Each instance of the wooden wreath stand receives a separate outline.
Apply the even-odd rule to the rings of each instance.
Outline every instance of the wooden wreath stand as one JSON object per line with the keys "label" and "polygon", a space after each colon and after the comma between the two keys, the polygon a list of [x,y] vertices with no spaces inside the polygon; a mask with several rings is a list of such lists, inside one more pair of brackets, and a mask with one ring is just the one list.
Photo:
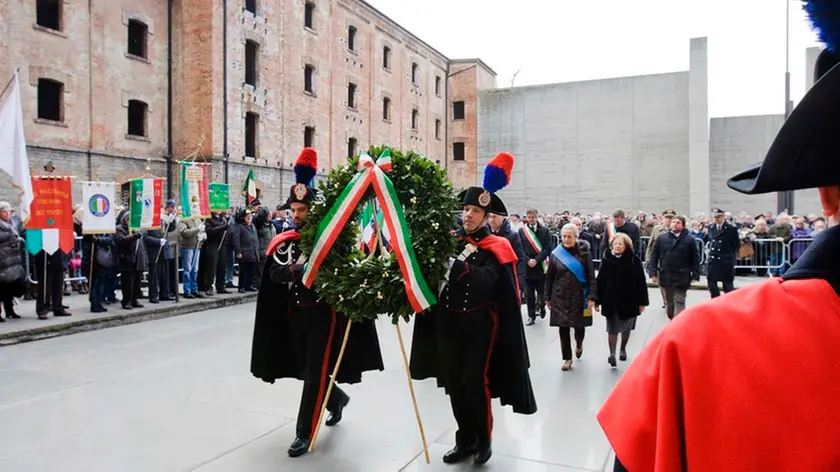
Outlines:
{"label": "wooden wreath stand", "polygon": [[[404,368],[407,378],[415,415],[419,430],[425,458],[427,465],[431,462],[425,433],[420,414],[412,381],[404,342],[399,325],[400,324],[394,324],[401,350]],[[315,451],[314,449],[330,396],[334,385],[335,379],[341,364],[349,337],[352,321],[348,320],[341,346],[320,411],[318,422],[310,443],[309,452]],[[373,218],[376,243],[374,246],[378,245],[380,250],[380,254],[384,254],[385,250],[384,245],[380,237],[380,231],[375,217]],[[367,258],[372,258],[375,251],[371,251]]]}

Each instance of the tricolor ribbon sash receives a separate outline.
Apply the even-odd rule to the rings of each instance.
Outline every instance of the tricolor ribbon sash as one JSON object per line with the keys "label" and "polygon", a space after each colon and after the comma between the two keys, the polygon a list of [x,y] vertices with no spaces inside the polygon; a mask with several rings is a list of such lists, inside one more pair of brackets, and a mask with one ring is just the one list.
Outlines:
{"label": "tricolor ribbon sash", "polygon": [[310,288],[320,267],[335,241],[350,219],[369,186],[373,187],[382,212],[384,221],[391,236],[390,244],[397,257],[404,281],[407,296],[415,312],[421,312],[435,304],[436,300],[433,292],[429,289],[421,272],[413,248],[404,213],[392,181],[384,174],[392,169],[390,151],[386,149],[376,161],[364,151],[359,157],[358,172],[343,190],[320,224],[316,232],[315,243],[303,276],[303,283]]}
{"label": "tricolor ribbon sash", "polygon": [[[524,233],[528,242],[537,253],[542,253],[543,247],[536,235],[527,223],[523,228],[524,229]],[[544,259],[541,265],[544,273],[546,273],[548,268],[548,263]]]}

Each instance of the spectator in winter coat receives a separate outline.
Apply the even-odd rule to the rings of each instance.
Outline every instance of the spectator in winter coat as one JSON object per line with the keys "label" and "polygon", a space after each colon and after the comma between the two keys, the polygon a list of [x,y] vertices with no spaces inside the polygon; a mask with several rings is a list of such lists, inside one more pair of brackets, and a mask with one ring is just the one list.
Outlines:
{"label": "spectator in winter coat", "polygon": [[248,210],[244,210],[240,217],[240,220],[234,228],[232,238],[235,256],[239,264],[239,293],[243,293],[258,290],[253,286],[256,264],[260,261],[259,242],[256,229],[252,223],[252,213]]}
{"label": "spectator in winter coat", "polygon": [[276,234],[275,228],[271,221],[269,213],[267,208],[263,206],[253,213],[253,224],[256,230],[259,243],[259,259],[255,267],[254,284],[258,289],[262,276],[262,269],[265,263],[268,246],[271,241]]}
{"label": "spectator in winter coat", "polygon": [[114,241],[117,247],[122,293],[122,309],[140,308],[144,306],[137,302],[141,294],[141,280],[143,272],[148,269],[148,261],[146,247],[142,240],[143,233],[139,231],[131,232],[128,227],[129,211],[125,208],[119,215]]}
{"label": "spectator in winter coat", "polygon": [[204,232],[204,225],[202,221],[198,219],[181,220],[178,227],[179,237],[179,244],[181,248],[181,259],[183,270],[184,298],[204,298],[204,295],[198,291],[197,277],[198,271],[200,250],[201,244],[206,236]]}
{"label": "spectator in winter coat", "polygon": [[685,299],[692,280],[699,280],[699,257],[695,240],[685,228],[685,216],[675,216],[671,223],[671,231],[659,236],[654,244],[648,268],[652,281],[660,286],[663,292],[666,303],[666,313],[669,319],[673,318],[685,309]]}
{"label": "spectator in winter coat", "polygon": [[[26,275],[22,262],[20,248],[24,245],[24,240],[18,233],[11,220],[11,205],[3,200],[0,204],[0,300],[7,319],[16,319],[21,317],[14,312],[13,298],[23,294]],[[0,315],[0,322],[6,321]]]}
{"label": "spectator in winter coat", "polygon": [[168,300],[168,273],[166,270],[164,247],[168,243],[161,229],[155,228],[144,232],[143,241],[146,247],[148,259],[148,272],[149,302],[154,304],[159,303],[160,299]]}
{"label": "spectator in winter coat", "polygon": [[[211,212],[211,217],[204,222],[207,239],[200,251],[200,259],[198,275],[198,291],[205,294],[207,296],[211,296],[218,267],[219,259],[224,257],[224,242],[229,232],[229,225],[227,220],[224,215],[218,212]],[[221,284],[216,283],[216,290],[219,294],[228,292],[224,289],[224,280],[222,275]]]}
{"label": "spectator in winter coat", "polygon": [[168,301],[173,299],[178,290],[179,279],[179,275],[176,270],[176,262],[175,260],[178,255],[179,232],[178,231],[179,220],[175,208],[175,200],[168,200],[161,218],[161,224],[164,237],[167,239],[167,244],[163,248],[164,253],[161,258],[163,261],[163,266],[161,270],[167,272],[167,289],[160,288],[161,293],[159,299],[160,301]]}

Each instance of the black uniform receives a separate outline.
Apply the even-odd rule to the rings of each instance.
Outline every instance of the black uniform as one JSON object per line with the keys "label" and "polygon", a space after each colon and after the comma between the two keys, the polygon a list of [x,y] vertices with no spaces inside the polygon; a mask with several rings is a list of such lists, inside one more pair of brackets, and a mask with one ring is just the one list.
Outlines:
{"label": "black uniform", "polygon": [[163,232],[159,229],[154,229],[145,232],[143,236],[143,242],[146,248],[148,260],[148,285],[149,289],[148,293],[150,302],[154,303],[158,301],[162,292],[163,294],[162,298],[167,299],[169,283],[168,277],[169,275],[166,269],[164,250],[165,243],[161,245],[161,241],[166,241]]}
{"label": "black uniform", "polygon": [[[439,386],[446,388],[458,427],[456,438],[457,444],[466,448],[490,444],[493,421],[490,398],[500,398],[501,402],[512,406],[516,413],[533,414],[537,409],[528,371],[530,365],[520,311],[519,297],[516,291],[515,268],[516,256],[505,239],[491,235],[486,226],[465,238],[463,229],[457,234],[463,238],[456,247],[461,255],[469,243],[480,248],[463,260],[457,260],[453,263],[446,286],[441,291],[439,303],[434,312],[418,316],[415,321],[410,370],[413,378],[419,380],[436,376]],[[495,252],[491,248],[495,245],[509,252],[510,262],[501,265]]]}
{"label": "black uniform", "polygon": [[735,262],[740,243],[738,231],[731,223],[724,221],[723,225],[712,224],[706,238],[709,243],[709,252],[707,266],[707,282],[712,298],[720,296],[718,282],[722,282],[724,292],[734,291]]}
{"label": "black uniform", "polygon": [[522,242],[518,231],[514,231],[511,227],[510,221],[505,219],[502,226],[498,231],[493,231],[491,227],[491,234],[503,237],[508,240],[517,256],[518,262],[516,267],[517,271],[517,277],[520,291],[523,295],[522,298],[524,298],[524,292],[526,284],[526,280],[525,275],[527,271],[527,258],[525,255]]}
{"label": "black uniform", "polygon": [[[339,351],[347,321],[346,317],[333,311],[330,306],[320,301],[316,292],[301,284],[304,268],[295,230],[277,236],[281,242],[277,247],[280,251],[267,259],[258,296],[251,365],[251,374],[271,384],[278,378],[296,378],[304,382],[297,422],[296,437],[309,440],[314,432],[329,379]],[[360,383],[362,372],[384,369],[374,323],[353,323],[336,383]],[[333,413],[347,402],[348,396],[335,384],[329,399],[328,410]]]}
{"label": "black uniform", "polygon": [[[544,318],[545,314],[544,289],[545,277],[545,272],[543,268],[543,261],[547,261],[552,250],[552,237],[548,228],[538,223],[536,229],[532,228],[538,240],[542,246],[542,251],[537,251],[530,243],[524,227],[519,230],[519,235],[522,242],[523,248],[526,258],[526,285],[525,289],[528,312],[529,319],[533,320],[536,316],[538,310],[540,317]],[[534,259],[537,263],[535,267],[528,266],[527,263],[530,259]]]}

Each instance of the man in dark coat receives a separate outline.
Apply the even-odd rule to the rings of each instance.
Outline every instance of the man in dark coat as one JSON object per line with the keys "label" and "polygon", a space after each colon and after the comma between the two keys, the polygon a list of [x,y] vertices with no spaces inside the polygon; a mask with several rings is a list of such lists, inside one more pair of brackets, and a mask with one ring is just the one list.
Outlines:
{"label": "man in dark coat", "polygon": [[545,275],[548,258],[553,248],[551,232],[537,220],[538,212],[534,209],[529,209],[526,213],[525,225],[521,228],[519,232],[526,258],[526,285],[525,289],[528,312],[528,318],[527,325],[534,325],[537,313],[541,318],[545,318],[544,291]]}
{"label": "man in dark coat", "polygon": [[[318,293],[301,283],[307,256],[302,251],[298,242],[300,235],[297,230],[290,230],[276,236],[269,244],[269,252],[258,296],[251,362],[251,371],[253,375],[269,383],[281,378],[295,378],[304,382],[297,420],[296,436],[288,451],[290,457],[299,457],[307,452],[319,418],[320,411],[348,320],[319,299]],[[340,368],[334,381],[344,383],[359,383],[363,372],[384,369],[374,322],[358,322],[353,324]],[[294,169],[298,183],[293,186],[286,206],[291,209],[296,228],[301,228],[305,223],[315,190],[306,186],[315,172],[315,151],[306,147]],[[331,426],[337,425],[350,398],[338,385],[334,385],[327,403],[329,415],[325,424]]]}
{"label": "man in dark coat", "polygon": [[664,289],[665,293],[666,311],[668,318],[672,319],[685,309],[685,299],[692,280],[699,280],[699,257],[695,240],[685,228],[685,216],[674,216],[671,223],[671,231],[660,235],[655,243],[649,263],[648,271],[652,281]]}
{"label": "man in dark coat", "polygon": [[[213,211],[209,219],[205,220],[205,231],[207,238],[201,249],[198,276],[198,290],[207,296],[211,296],[217,271],[218,261],[224,240],[227,236],[229,229],[228,220],[218,212]],[[218,287],[218,283],[216,288],[219,293]]]}
{"label": "man in dark coat", "polygon": [[709,258],[707,264],[707,283],[712,299],[720,296],[718,282],[722,282],[724,293],[734,291],[734,283],[736,254],[740,246],[740,239],[738,230],[733,224],[725,220],[726,211],[713,207],[712,212],[715,221],[710,227],[706,238],[709,244]]}
{"label": "man in dark coat", "polygon": [[149,302],[154,304],[159,302],[162,292],[164,300],[168,299],[169,284],[165,261],[164,247],[167,242],[162,231],[158,227],[144,232],[143,237],[148,259],[148,272]]}
{"label": "man in dark coat", "polygon": [[532,414],[537,408],[528,371],[530,365],[522,321],[516,274],[517,258],[507,239],[490,234],[487,224],[487,212],[506,216],[504,204],[495,194],[509,179],[513,157],[503,152],[487,164],[484,187],[470,187],[459,195],[463,205],[463,228],[456,233],[458,257],[452,261],[442,289],[437,307],[430,313],[418,315],[415,320],[410,369],[412,378],[419,380],[434,377],[449,396],[453,413],[458,425],[455,447],[443,456],[444,463],[456,463],[473,455],[475,464],[485,464],[491,457],[492,418],[491,398],[500,398],[502,405],[511,405],[515,413]]}
{"label": "man in dark coat", "polygon": [[[639,227],[635,224],[626,220],[626,215],[624,211],[619,209],[612,213],[613,221],[613,227],[615,231],[627,234],[631,238],[634,248],[641,248],[641,236]],[[609,237],[607,237],[602,239],[601,253],[609,249]]]}
{"label": "man in dark coat", "polygon": [[36,313],[40,319],[46,319],[47,313],[52,310],[54,316],[71,316],[63,304],[64,280],[65,273],[69,266],[69,256],[59,248],[51,255],[42,250],[33,257],[36,271],[36,279],[39,283],[36,301]]}
{"label": "man in dark coat", "polygon": [[520,293],[524,300],[524,289],[526,285],[526,278],[525,280],[527,258],[526,258],[518,231],[514,231],[509,220],[503,216],[492,214],[488,214],[488,222],[491,234],[503,237],[508,240],[516,255],[518,261],[516,265]]}

